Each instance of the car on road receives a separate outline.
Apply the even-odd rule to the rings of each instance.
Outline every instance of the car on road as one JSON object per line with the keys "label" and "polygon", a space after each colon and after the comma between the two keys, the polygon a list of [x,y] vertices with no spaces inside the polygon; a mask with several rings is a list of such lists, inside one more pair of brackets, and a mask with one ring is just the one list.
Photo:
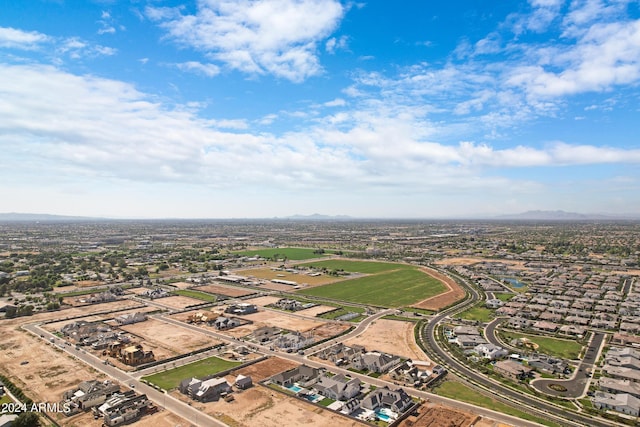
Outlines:
{"label": "car on road", "polygon": [[131,388],[135,388],[135,384],[134,383],[130,383],[129,385]]}

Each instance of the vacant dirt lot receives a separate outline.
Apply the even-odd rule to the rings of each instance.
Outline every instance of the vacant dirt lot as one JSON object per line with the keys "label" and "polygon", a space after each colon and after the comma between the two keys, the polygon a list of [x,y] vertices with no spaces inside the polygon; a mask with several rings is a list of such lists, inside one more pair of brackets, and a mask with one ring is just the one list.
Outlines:
{"label": "vacant dirt lot", "polygon": [[316,342],[339,334],[351,327],[348,325],[336,323],[326,323],[313,329],[313,332]]}
{"label": "vacant dirt lot", "polygon": [[348,346],[355,344],[364,346],[369,351],[376,350],[401,356],[416,360],[428,361],[428,358],[415,342],[413,330],[414,323],[394,320],[381,319],[372,323],[363,334],[345,342]]}
{"label": "vacant dirt lot", "polygon": [[269,359],[253,364],[234,371],[233,372],[234,377],[241,374],[247,376],[251,376],[254,383],[256,383],[272,376],[276,374],[296,367],[299,364],[276,357],[270,357]]}
{"label": "vacant dirt lot", "polygon": [[215,294],[222,295],[234,298],[250,295],[255,293],[255,291],[243,289],[220,285],[206,285],[204,286],[200,286],[194,289],[197,290],[207,292]]}
{"label": "vacant dirt lot", "polygon": [[320,305],[314,307],[296,312],[296,314],[302,315],[310,317],[314,317],[316,316],[335,309],[335,307],[329,306]]}
{"label": "vacant dirt lot", "polygon": [[154,299],[154,303],[156,303],[170,308],[179,309],[183,309],[189,306],[200,304],[204,303],[205,301],[198,299],[188,297],[184,296],[172,296],[168,297]]}
{"label": "vacant dirt lot", "polygon": [[411,416],[399,424],[402,427],[468,427],[479,424],[476,423],[480,420],[479,416],[461,411],[457,411],[447,407],[425,404],[418,410],[418,416]]}
{"label": "vacant dirt lot", "polygon": [[[265,427],[297,427],[303,425],[309,427],[325,427],[329,425],[337,427],[360,427],[361,424],[343,417],[337,416],[331,412],[262,386],[258,385],[245,391],[233,393],[235,400],[231,402],[220,401],[206,403],[192,402],[192,406],[201,410],[231,426],[248,427],[258,426]],[[172,392],[172,395],[182,400],[186,399],[178,392]]]}
{"label": "vacant dirt lot", "polygon": [[432,269],[424,267],[420,269],[425,273],[437,279],[446,285],[448,289],[446,292],[424,300],[418,303],[413,305],[415,307],[430,310],[437,311],[440,309],[448,306],[455,302],[464,298],[465,294],[464,290],[452,279]]}
{"label": "vacant dirt lot", "polygon": [[[137,427],[171,427],[182,426],[186,427],[191,424],[186,420],[177,416],[171,412],[167,411],[161,411],[154,414],[144,416],[133,424]],[[63,427],[100,427],[104,424],[102,418],[95,420],[90,412],[75,415],[69,418],[65,417],[58,423]]]}
{"label": "vacant dirt lot", "polygon": [[282,297],[267,296],[263,296],[261,297],[251,298],[244,301],[244,302],[257,305],[263,307],[267,305],[273,304],[280,300],[281,298]]}
{"label": "vacant dirt lot", "polygon": [[272,326],[294,331],[304,332],[322,325],[327,322],[302,318],[287,314],[273,311],[262,311],[260,312],[251,314],[242,317],[254,322],[254,324],[260,324],[260,326]]}
{"label": "vacant dirt lot", "polygon": [[[17,328],[20,322],[24,322],[25,318],[12,320],[2,320],[3,337],[0,346],[0,371],[19,387],[35,402],[59,402],[63,392],[75,386],[80,382],[90,379],[106,379],[106,377],[100,374],[43,340]],[[64,418],[63,414],[57,414],[56,417]]]}
{"label": "vacant dirt lot", "polygon": [[199,333],[154,319],[148,319],[146,321],[134,324],[122,326],[121,329],[135,335],[143,338],[143,347],[153,350],[157,360],[168,357],[186,353],[201,348],[217,344],[218,341]]}

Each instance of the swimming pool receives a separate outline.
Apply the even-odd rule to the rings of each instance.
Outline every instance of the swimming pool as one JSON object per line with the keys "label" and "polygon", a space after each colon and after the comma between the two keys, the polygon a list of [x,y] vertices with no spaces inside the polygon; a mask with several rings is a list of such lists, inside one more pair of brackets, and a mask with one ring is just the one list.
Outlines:
{"label": "swimming pool", "polygon": [[290,386],[285,387],[295,393],[301,392],[302,388],[296,385],[292,385]]}

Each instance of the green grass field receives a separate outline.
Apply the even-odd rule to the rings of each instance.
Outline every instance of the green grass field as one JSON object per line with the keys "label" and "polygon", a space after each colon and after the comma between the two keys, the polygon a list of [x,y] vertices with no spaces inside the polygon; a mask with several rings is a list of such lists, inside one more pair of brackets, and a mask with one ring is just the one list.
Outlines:
{"label": "green grass field", "polygon": [[507,293],[496,293],[494,294],[495,298],[496,298],[504,302],[506,302],[515,297],[515,294]]}
{"label": "green grass field", "polygon": [[257,255],[264,258],[272,258],[275,256],[280,259],[285,257],[290,260],[304,260],[323,257],[332,252],[327,250],[324,254],[313,253],[317,249],[305,248],[270,248],[268,249],[264,249],[248,250],[237,252],[238,254],[249,257]]}
{"label": "green grass field", "polygon": [[476,321],[483,322],[488,322],[493,319],[494,311],[484,307],[480,306],[476,306],[469,309],[456,316],[463,319]]}
{"label": "green grass field", "polygon": [[500,336],[507,342],[517,338],[526,338],[539,346],[537,351],[548,355],[568,359],[577,359],[583,346],[576,341],[533,335],[521,334],[509,332],[501,331]]}
{"label": "green grass field", "polygon": [[446,286],[439,281],[413,267],[399,264],[356,262],[352,265],[343,261],[339,268],[345,269],[349,268],[353,271],[377,273],[372,275],[343,281],[299,291],[302,294],[386,307],[398,307],[413,304],[446,291]]}
{"label": "green grass field", "polygon": [[207,293],[193,290],[185,289],[179,290],[173,291],[173,293],[177,295],[189,297],[209,302],[213,302],[217,301],[217,296]]}
{"label": "green grass field", "polygon": [[393,263],[362,261],[340,260],[326,260],[301,264],[301,266],[312,267],[319,269],[325,268],[328,270],[343,270],[346,272],[354,273],[373,274],[395,270],[411,270],[416,268],[409,265]]}
{"label": "green grass field", "polygon": [[226,361],[217,357],[211,357],[199,361],[148,376],[142,377],[144,380],[157,385],[163,389],[168,390],[176,388],[183,379],[195,377],[200,378],[232,368],[241,364],[241,362]]}
{"label": "green grass field", "polygon": [[541,424],[553,427],[560,427],[560,425],[534,416],[507,405],[495,399],[481,394],[477,391],[460,383],[451,381],[445,381],[434,390],[435,394],[446,397],[465,402],[524,419],[537,422]]}

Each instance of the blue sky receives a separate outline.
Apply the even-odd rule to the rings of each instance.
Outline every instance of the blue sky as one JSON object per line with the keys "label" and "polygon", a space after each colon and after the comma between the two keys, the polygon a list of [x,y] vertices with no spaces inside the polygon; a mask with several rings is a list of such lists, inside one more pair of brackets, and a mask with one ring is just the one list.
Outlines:
{"label": "blue sky", "polygon": [[431,218],[490,216],[536,209],[640,215],[640,2],[624,0],[591,0],[342,2],[334,0],[68,1],[0,2],[0,212],[25,212],[133,218],[257,218],[317,213],[358,217]]}

